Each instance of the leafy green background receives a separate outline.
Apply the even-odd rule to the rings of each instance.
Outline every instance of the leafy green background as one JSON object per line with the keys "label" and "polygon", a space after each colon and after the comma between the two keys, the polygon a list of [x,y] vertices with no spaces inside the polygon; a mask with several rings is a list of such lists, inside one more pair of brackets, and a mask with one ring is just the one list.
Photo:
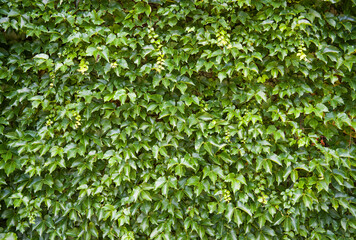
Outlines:
{"label": "leafy green background", "polygon": [[124,1],[0,0],[0,233],[3,239],[349,239],[355,239],[356,217],[355,183],[356,95],[355,57],[356,41],[356,0],[331,1],[313,0],[296,1],[264,0],[176,0]]}

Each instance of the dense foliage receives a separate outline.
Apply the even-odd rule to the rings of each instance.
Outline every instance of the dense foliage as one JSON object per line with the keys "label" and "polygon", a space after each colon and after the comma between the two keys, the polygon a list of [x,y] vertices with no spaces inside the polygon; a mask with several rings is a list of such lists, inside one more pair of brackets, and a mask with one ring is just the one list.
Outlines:
{"label": "dense foliage", "polygon": [[0,237],[6,239],[346,239],[356,239],[355,157],[356,127],[356,88],[355,64],[356,57],[355,0],[332,1],[312,0],[299,1],[261,0],[182,0],[118,1],[0,0]]}

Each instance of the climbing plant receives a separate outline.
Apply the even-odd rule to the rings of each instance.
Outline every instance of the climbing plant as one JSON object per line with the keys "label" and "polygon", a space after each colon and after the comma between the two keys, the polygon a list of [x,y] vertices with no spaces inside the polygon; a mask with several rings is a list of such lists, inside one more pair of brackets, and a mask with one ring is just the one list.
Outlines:
{"label": "climbing plant", "polygon": [[356,0],[151,0],[147,1],[131,0],[30,0],[0,0],[0,238],[6,239],[262,239],[356,239],[355,158],[356,122],[356,67]]}

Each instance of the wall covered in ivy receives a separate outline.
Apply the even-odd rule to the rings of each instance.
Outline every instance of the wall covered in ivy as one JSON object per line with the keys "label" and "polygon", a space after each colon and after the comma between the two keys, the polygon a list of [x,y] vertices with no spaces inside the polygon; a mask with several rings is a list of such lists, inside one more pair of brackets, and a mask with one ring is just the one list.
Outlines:
{"label": "wall covered in ivy", "polygon": [[74,0],[0,0],[0,238],[5,239],[224,239],[356,239],[356,201],[355,197],[356,157],[356,74],[356,0],[287,0],[108,0],[104,1]]}

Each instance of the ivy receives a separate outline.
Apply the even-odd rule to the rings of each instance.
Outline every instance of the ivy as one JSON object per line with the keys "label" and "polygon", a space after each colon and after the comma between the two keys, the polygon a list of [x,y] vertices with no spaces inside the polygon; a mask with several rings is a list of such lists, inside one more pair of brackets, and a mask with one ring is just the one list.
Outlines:
{"label": "ivy", "polygon": [[354,0],[287,0],[180,0],[88,1],[84,0],[0,1],[0,239],[288,239],[355,239],[356,223],[355,175],[356,111],[356,54],[355,36],[356,6]]}

